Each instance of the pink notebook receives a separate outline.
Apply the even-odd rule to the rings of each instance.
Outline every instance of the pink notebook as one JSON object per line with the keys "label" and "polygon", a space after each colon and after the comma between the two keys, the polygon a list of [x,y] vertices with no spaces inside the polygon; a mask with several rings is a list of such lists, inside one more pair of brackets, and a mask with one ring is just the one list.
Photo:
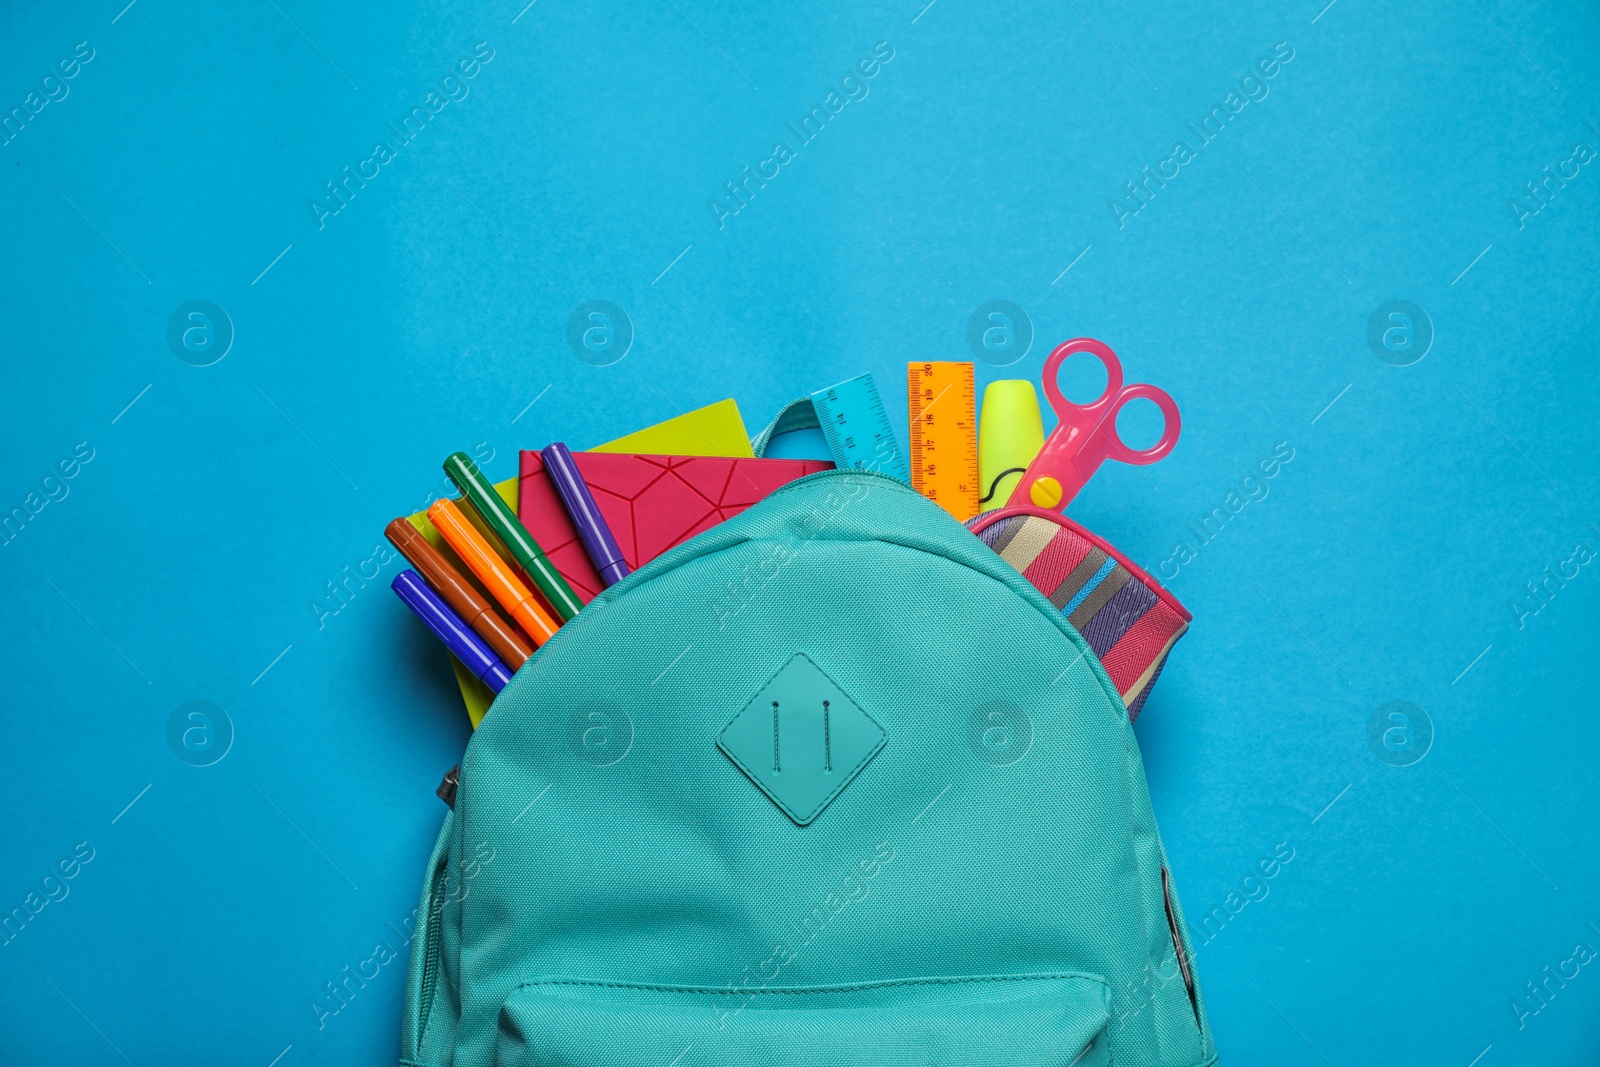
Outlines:
{"label": "pink notebook", "polygon": [[[741,512],[781,486],[807,474],[834,468],[831,461],[646,455],[579,451],[573,456],[629,566],[635,569],[697,534]],[[585,604],[604,588],[543,468],[538,451],[521,451],[518,517]]]}

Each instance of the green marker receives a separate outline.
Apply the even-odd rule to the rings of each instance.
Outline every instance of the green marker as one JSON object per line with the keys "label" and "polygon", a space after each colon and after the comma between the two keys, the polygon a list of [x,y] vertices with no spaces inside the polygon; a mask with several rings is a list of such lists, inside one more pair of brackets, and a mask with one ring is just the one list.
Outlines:
{"label": "green marker", "polygon": [[542,549],[465,452],[457,452],[448,457],[443,465],[444,471],[535,584],[564,622],[572,619],[582,609],[582,604],[570,586],[552,565]]}

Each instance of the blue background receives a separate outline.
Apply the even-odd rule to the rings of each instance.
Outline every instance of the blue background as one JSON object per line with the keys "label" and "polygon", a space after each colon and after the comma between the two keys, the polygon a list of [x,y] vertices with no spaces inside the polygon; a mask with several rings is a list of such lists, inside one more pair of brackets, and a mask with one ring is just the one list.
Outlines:
{"label": "blue background", "polygon": [[[513,475],[518,447],[592,444],[731,394],[754,431],[789,398],[871,370],[903,430],[905,361],[968,358],[967,316],[991,298],[1022,306],[1037,335],[1026,358],[978,377],[1036,377],[1052,344],[1095,335],[1182,406],[1183,441],[1159,466],[1103,468],[1072,513],[1168,581],[1196,618],[1137,725],[1158,818],[1192,925],[1213,916],[1197,960],[1225,1063],[1586,1064],[1600,1041],[1600,974],[1592,964],[1536,1002],[1524,986],[1600,938],[1596,700],[1600,564],[1529,594],[1583,544],[1600,549],[1595,418],[1597,163],[1589,162],[1535,214],[1525,184],[1599,138],[1593,4],[1454,0],[1145,5],[1098,0],[994,8],[962,0],[762,10],[697,0],[400,4],[113,2],[10,6],[0,33],[0,109],[13,109],[83,40],[94,56],[0,151],[5,339],[0,507],[56,495],[0,549],[7,691],[0,910],[16,908],[83,841],[94,857],[0,952],[0,1023],[9,1064],[392,1063],[398,1051],[403,959],[319,1022],[323,986],[403,936],[442,810],[432,791],[469,736],[444,656],[386,588],[395,562],[331,614],[312,605],[375,553],[384,523],[442,491],[441,458],[477,447],[493,477]],[[335,215],[309,206],[482,41],[494,58]],[[602,368],[578,359],[564,338],[572,309],[598,298],[625,308],[636,337],[625,359]],[[190,299],[218,304],[236,333],[225,359],[196,368],[168,348],[168,316]],[[1368,346],[1368,319],[1396,298],[1422,307],[1436,334],[1423,360],[1397,368]],[[234,737],[223,759],[200,769],[177,759],[166,725],[192,699],[223,707]],[[787,131],[881,41],[894,56],[809,146]],[[1282,41],[1294,55],[1208,146],[1188,130]],[[797,156],[722,227],[708,202],[782,138]],[[1110,202],[1181,139],[1197,155],[1122,223]],[[1294,455],[1236,514],[1244,477],[1283,442]],[[1418,706],[1385,747],[1368,725],[1394,699]],[[42,482],[83,441],[94,453],[69,481]],[[1294,853],[1271,880],[1243,881],[1278,847]],[[1204,544],[1190,526],[1219,506],[1229,518]]]}

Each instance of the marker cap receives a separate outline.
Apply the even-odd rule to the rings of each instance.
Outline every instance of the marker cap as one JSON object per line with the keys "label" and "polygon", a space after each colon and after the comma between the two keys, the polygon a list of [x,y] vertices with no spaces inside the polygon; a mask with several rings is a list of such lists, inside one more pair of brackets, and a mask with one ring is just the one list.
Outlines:
{"label": "marker cap", "polygon": [[632,572],[582,476],[570,451],[564,443],[554,442],[540,452],[544,467],[559,495],[601,579],[608,587]]}
{"label": "marker cap", "polygon": [[465,452],[455,452],[444,461],[443,469],[481,518],[485,525],[502,544],[564,623],[581,611],[582,604],[571,587],[550,562],[542,549],[498,492]]}

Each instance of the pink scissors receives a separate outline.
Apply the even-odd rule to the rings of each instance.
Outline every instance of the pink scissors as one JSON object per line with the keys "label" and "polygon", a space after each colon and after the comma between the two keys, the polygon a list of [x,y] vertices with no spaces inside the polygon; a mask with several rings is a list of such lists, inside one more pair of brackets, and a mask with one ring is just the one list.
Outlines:
{"label": "pink scissors", "polygon": [[[1125,386],[1120,360],[1106,344],[1091,338],[1078,338],[1059,345],[1046,360],[1042,374],[1043,388],[1060,421],[1018,482],[1007,506],[1030,504],[1053,510],[1064,509],[1107,457],[1138,466],[1154,463],[1169,454],[1179,438],[1181,423],[1177,405],[1165,391],[1144,382]],[[1067,358],[1082,351],[1094,355],[1106,369],[1107,381],[1104,393],[1086,406],[1072,403],[1062,395],[1058,382],[1059,368]],[[1115,422],[1123,406],[1134,399],[1147,399],[1155,403],[1164,416],[1163,434],[1153,446],[1140,452],[1130,448],[1120,439]]]}

